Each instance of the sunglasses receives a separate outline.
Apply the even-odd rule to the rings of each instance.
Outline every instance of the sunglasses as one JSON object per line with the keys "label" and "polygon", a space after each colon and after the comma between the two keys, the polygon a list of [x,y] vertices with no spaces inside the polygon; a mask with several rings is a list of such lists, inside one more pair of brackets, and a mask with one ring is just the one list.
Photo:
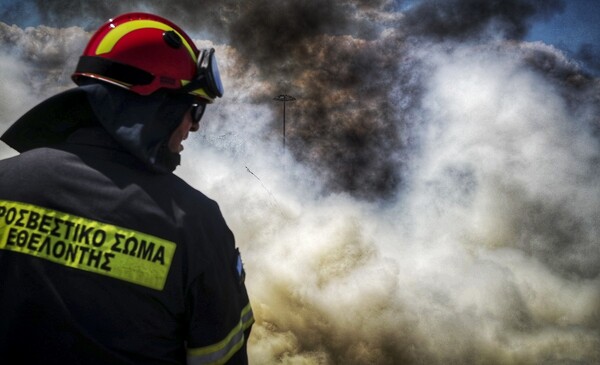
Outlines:
{"label": "sunglasses", "polygon": [[192,105],[191,113],[192,119],[194,124],[198,124],[200,121],[203,115],[206,108],[206,103],[204,102],[197,102]]}
{"label": "sunglasses", "polygon": [[198,57],[196,78],[180,89],[179,91],[193,93],[201,89],[209,98],[213,99],[217,97],[223,97],[224,89],[221,79],[214,48],[208,49],[201,49]]}

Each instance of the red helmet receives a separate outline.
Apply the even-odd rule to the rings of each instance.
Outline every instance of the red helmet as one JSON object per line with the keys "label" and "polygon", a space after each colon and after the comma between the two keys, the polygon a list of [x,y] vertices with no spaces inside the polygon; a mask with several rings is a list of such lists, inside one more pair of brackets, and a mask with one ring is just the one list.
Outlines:
{"label": "red helmet", "polygon": [[110,20],[101,26],[91,38],[80,59],[72,78],[78,85],[83,77],[98,79],[124,87],[140,95],[148,95],[160,89],[174,89],[195,95],[210,103],[216,98],[223,96],[223,88],[213,48],[199,50],[189,36],[179,27],[167,19],[152,14],[136,12],[124,14]]}

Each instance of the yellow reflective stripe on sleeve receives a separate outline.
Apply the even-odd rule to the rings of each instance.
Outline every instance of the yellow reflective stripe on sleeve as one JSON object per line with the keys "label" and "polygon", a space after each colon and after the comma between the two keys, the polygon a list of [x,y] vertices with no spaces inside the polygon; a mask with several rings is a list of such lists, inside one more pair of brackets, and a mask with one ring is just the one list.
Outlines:
{"label": "yellow reflective stripe on sleeve", "polygon": [[103,38],[94,53],[98,55],[110,52],[115,45],[122,37],[131,32],[139,29],[148,28],[153,28],[168,31],[170,30],[175,32],[180,38],[190,54],[194,62],[197,62],[197,58],[191,46],[181,34],[174,29],[163,23],[151,20],[133,20],[121,24],[110,30]]}
{"label": "yellow reflective stripe on sleeve", "polygon": [[114,278],[158,290],[163,290],[176,248],[175,243],[144,233],[104,223],[25,203],[0,200],[0,249],[21,253],[48,260],[61,265]]}
{"label": "yellow reflective stripe on sleeve", "polygon": [[252,311],[250,303],[242,310],[241,315],[242,327],[244,331],[248,329],[254,322],[253,312]]}
{"label": "yellow reflective stripe on sleeve", "polygon": [[187,349],[187,365],[218,365],[226,363],[244,344],[245,338],[244,331],[250,327],[254,321],[253,315],[250,303],[242,310],[240,317],[240,321],[226,337],[218,343],[205,347]]}

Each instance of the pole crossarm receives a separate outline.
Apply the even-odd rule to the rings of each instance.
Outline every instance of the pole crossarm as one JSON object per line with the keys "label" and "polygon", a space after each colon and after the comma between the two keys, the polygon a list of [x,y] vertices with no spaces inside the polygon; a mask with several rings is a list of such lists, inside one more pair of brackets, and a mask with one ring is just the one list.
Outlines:
{"label": "pole crossarm", "polygon": [[289,95],[283,94],[281,94],[273,99],[273,100],[278,101],[286,102],[290,101],[294,101],[297,99],[294,97]]}

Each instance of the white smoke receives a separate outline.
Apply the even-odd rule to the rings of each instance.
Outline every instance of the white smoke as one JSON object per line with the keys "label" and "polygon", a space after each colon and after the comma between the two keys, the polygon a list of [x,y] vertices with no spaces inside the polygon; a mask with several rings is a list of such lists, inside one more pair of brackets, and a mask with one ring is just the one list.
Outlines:
{"label": "white smoke", "polygon": [[[524,53],[506,46],[417,47],[414,55],[428,70],[421,107],[413,113],[422,122],[418,144],[412,155],[406,186],[393,203],[367,203],[343,194],[327,194],[318,180],[300,165],[284,157],[277,142],[244,132],[228,138],[198,141],[202,145],[180,172],[219,201],[245,255],[249,288],[258,321],[250,343],[252,363],[310,364],[487,363],[493,364],[592,363],[600,358],[600,296],[598,232],[600,225],[600,178],[598,172],[599,147],[585,105],[569,108],[558,86],[524,65]],[[264,131],[264,122],[274,117],[268,107],[228,105],[227,128]]]}
{"label": "white smoke", "polygon": [[[497,364],[588,364],[600,362],[600,251],[599,246],[600,208],[599,145],[591,129],[591,115],[584,103],[573,108],[564,97],[565,89],[525,64],[523,51],[506,46],[413,45],[410,56],[421,68],[423,94],[419,107],[410,111],[418,141],[407,157],[406,180],[391,202],[367,202],[343,193],[329,193],[314,172],[282,151],[280,134],[272,129],[272,121],[280,117],[280,105],[270,101],[250,101],[257,90],[271,94],[272,85],[258,82],[250,64],[241,69],[236,49],[217,44],[226,90],[225,98],[207,109],[202,130],[185,142],[183,165],[176,172],[201,191],[218,201],[242,251],[247,273],[247,284],[257,321],[250,339],[249,353],[252,364],[425,364],[474,363]],[[23,56],[7,54],[0,59],[0,89],[2,93],[1,130],[33,104],[25,80],[34,73],[35,62],[22,62]],[[69,84],[63,70],[56,87]],[[35,86],[53,83],[39,78]]]}

